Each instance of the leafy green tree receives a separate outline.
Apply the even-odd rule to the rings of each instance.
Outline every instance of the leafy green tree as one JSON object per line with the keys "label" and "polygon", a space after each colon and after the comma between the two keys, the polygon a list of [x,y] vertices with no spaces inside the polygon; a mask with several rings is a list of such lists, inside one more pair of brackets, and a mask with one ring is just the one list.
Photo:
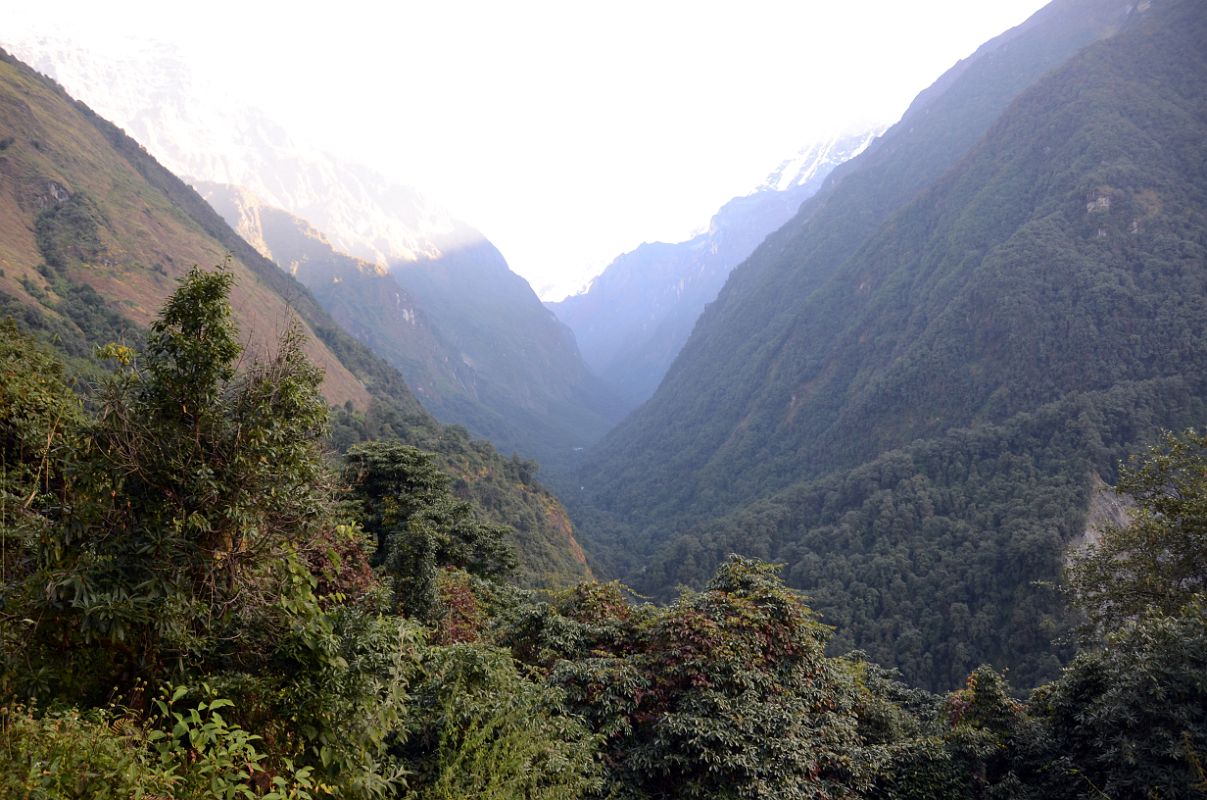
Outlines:
{"label": "leafy green tree", "polygon": [[84,419],[79,400],[65,380],[62,363],[27,335],[20,332],[11,320],[0,321],[0,586],[15,580],[32,567],[37,538],[46,534],[47,514],[53,513],[63,489],[65,464]]}
{"label": "leafy green tree", "polygon": [[875,777],[865,796],[878,800],[924,800],[964,797],[970,794],[968,773],[943,739],[950,730],[949,719],[941,697],[906,685],[899,680],[895,671],[886,670],[869,661],[861,651],[854,651],[843,658],[854,677],[859,691],[855,711],[858,721],[860,737],[867,746],[878,748],[883,757],[877,765]]}
{"label": "leafy green tree", "polygon": [[1135,511],[1131,523],[1102,532],[1100,539],[1073,556],[1065,573],[1065,590],[1072,604],[1085,613],[1093,630],[1101,635],[1147,612],[1170,616],[1207,589],[1207,434],[1191,430],[1180,436],[1166,433],[1160,442],[1121,471],[1117,491],[1135,501]]}
{"label": "leafy green tree", "polygon": [[1207,436],[1192,430],[1178,436],[1169,434],[1122,470],[1118,489],[1137,503],[1130,524],[1102,531],[1100,540],[1074,557],[1066,571],[1065,593],[1089,620],[1082,649],[1056,682],[1039,690],[1033,704],[1048,726],[1051,767],[1084,797],[1143,798],[1195,798],[1207,792],[1207,573]]}
{"label": "leafy green tree", "polygon": [[842,669],[824,654],[826,632],[798,594],[782,586],[775,566],[734,556],[721,566],[704,592],[685,591],[670,607],[629,606],[616,585],[585,586],[563,594],[553,605],[537,605],[514,617],[502,637],[520,657],[548,671],[550,681],[565,690],[567,706],[605,736],[610,790],[626,798],[852,798],[870,779],[872,761],[857,734],[854,687]]}
{"label": "leafy green tree", "polygon": [[402,749],[409,769],[407,797],[417,800],[456,800],[469,797],[499,800],[571,800],[600,787],[600,765],[596,758],[600,737],[590,733],[580,720],[563,712],[559,690],[524,677],[507,651],[478,645],[459,644],[426,650],[413,696],[406,740]]}
{"label": "leafy green tree", "polygon": [[1171,616],[1148,614],[1124,623],[1098,647],[1083,649],[1055,683],[1038,691],[1034,704],[1036,713],[1045,719],[1051,739],[1046,756],[1052,772],[1060,772],[1070,789],[1064,796],[1109,797],[1125,800],[1158,797],[1168,800],[1202,798],[1207,789],[1207,605],[1201,596]]}
{"label": "leafy green tree", "polygon": [[450,479],[435,464],[435,455],[396,441],[376,441],[355,445],[347,451],[345,475],[366,532],[376,539],[375,561],[392,579],[397,609],[424,621],[434,619],[438,609],[437,570],[442,567],[460,568],[477,575],[496,578],[510,574],[516,566],[516,556],[506,540],[508,529],[481,521],[470,504],[455,497],[450,491]]}
{"label": "leafy green tree", "polygon": [[322,373],[306,360],[299,331],[287,331],[271,359],[236,369],[242,352],[227,297],[233,277],[229,272],[192,270],[151,327],[145,352],[139,357],[124,348],[108,348],[120,365],[99,392],[97,419],[88,426],[68,471],[69,487],[40,552],[40,565],[27,596],[36,607],[39,639],[67,645],[67,663],[105,653],[112,667],[83,671],[89,678],[131,684],[137,678],[195,666],[207,660],[229,663],[255,651],[247,637],[260,635],[265,646],[281,623],[282,599],[296,594],[298,552],[316,530],[333,522],[320,445],[327,411],[319,391]]}
{"label": "leafy green tree", "polygon": [[798,595],[782,586],[775,566],[733,556],[718,569],[703,593],[686,593],[656,622],[645,640],[650,694],[645,711],[654,715],[639,727],[640,734],[626,760],[659,794],[672,793],[679,797],[812,798],[854,796],[854,790],[866,777],[860,773],[851,688],[824,653],[825,631]]}

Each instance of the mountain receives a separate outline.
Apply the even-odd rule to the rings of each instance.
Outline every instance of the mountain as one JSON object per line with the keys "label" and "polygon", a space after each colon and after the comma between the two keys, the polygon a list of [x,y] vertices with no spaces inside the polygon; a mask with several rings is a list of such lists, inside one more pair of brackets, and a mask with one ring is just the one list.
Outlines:
{"label": "mountain", "polygon": [[[306,147],[256,109],[234,102],[193,74],[173,47],[127,41],[110,53],[93,53],[51,36],[10,40],[16,52],[116,121],[168,167],[196,186],[235,193],[256,207],[287,212],[319,233],[342,266],[325,267],[312,257],[298,277],[337,318],[416,386],[424,406],[444,422],[461,424],[503,449],[534,457],[555,474],[577,448],[597,441],[620,417],[605,388],[588,374],[570,332],[543,306],[524,280],[511,271],[499,251],[479,232],[454,217],[421,192],[366,168]],[[236,204],[215,200],[227,211],[226,222],[263,248],[258,231],[244,227],[258,212],[234,216]],[[425,330],[417,331],[410,321],[416,307],[424,311]],[[408,296],[408,307],[382,305],[382,297]],[[383,286],[386,274],[401,288]],[[262,251],[283,266],[278,254]]]}
{"label": "mountain", "polygon": [[[812,594],[824,615],[843,622],[844,640],[931,686],[947,685],[962,665],[990,659],[1031,683],[1057,666],[1049,644],[1059,604],[1030,585],[1057,577],[1067,547],[1080,539],[1096,480],[1113,481],[1117,459],[1164,428],[1203,421],[1207,359],[1206,218],[1203,8],[1192,2],[1125,4],[1103,0],[1057,0],[1021,26],[988,43],[921,94],[902,120],[860,156],[836,170],[824,189],[734,271],[650,401],[589,453],[582,474],[582,518],[597,542],[611,541],[616,568],[642,591],[664,592],[677,581],[692,583],[727,549],[787,562],[792,583]],[[953,652],[951,624],[971,632]]]}
{"label": "mountain", "polygon": [[327,372],[323,390],[329,402],[367,408],[375,389],[388,389],[409,414],[421,410],[403,384],[338,328],[303,289],[246,246],[195,193],[150,158],[132,139],[5,54],[0,142],[1,202],[5,208],[0,223],[0,287],[9,308],[22,308],[24,316],[54,328],[79,356],[99,337],[111,334],[118,338],[146,327],[181,275],[195,263],[210,266],[226,262],[239,284],[231,303],[253,349],[271,347],[294,312],[309,339],[307,355]]}
{"label": "mountain", "polygon": [[472,390],[475,377],[453,344],[445,340],[411,295],[392,278],[388,269],[348,255],[335,249],[326,236],[305,220],[279,208],[270,207],[247,190],[235,186],[198,181],[195,188],[234,229],[258,251],[303,284],[342,327],[375,352],[382,354],[405,376],[409,388],[428,406],[439,405],[449,396]]}
{"label": "mountain", "polygon": [[525,582],[563,583],[590,574],[561,504],[535,482],[533,465],[505,458],[460,430],[440,427],[415,399],[398,372],[341,329],[302,286],[242,240],[198,194],[154,160],[140,145],[47,79],[0,50],[0,314],[12,317],[66,354],[79,375],[88,380],[98,368],[92,358],[95,346],[112,341],[138,343],[160,306],[190,267],[224,264],[236,278],[231,303],[249,351],[267,352],[294,319],[307,337],[306,354],[325,371],[323,394],[338,410],[334,424],[342,441],[391,434],[440,453],[443,466],[460,479],[456,487],[463,496],[487,500],[491,521],[513,526]]}
{"label": "mountain", "polygon": [[572,334],[539,304],[527,283],[509,271],[497,250],[483,240],[448,253],[433,261],[381,267],[338,252],[321,232],[286,211],[269,207],[244,189],[198,181],[199,191],[245,238],[306,286],[341,325],[398,369],[427,408],[442,419],[459,422],[503,449],[533,454],[556,467],[579,447],[601,437],[616,414],[606,400],[609,392],[588,373],[578,357]]}
{"label": "mountain", "polygon": [[572,330],[586,364],[618,394],[628,408],[634,408],[650,397],[689,335],[704,306],[715,298],[731,270],[748,256],[767,235],[782,226],[821,186],[833,168],[861,152],[881,130],[837,137],[806,147],[780,165],[757,190],[726,203],[712,219],[707,231],[680,243],[646,243],[614,260],[582,293],[546,305]]}
{"label": "mountain", "polygon": [[337,250],[382,266],[396,260],[413,260],[438,254],[442,246],[456,242],[457,224],[448,212],[416,189],[391,180],[374,171],[304,145],[258,109],[233,99],[228,91],[195,73],[174,45],[133,38],[113,40],[106,49],[94,49],[58,36],[8,36],[3,37],[4,45],[19,58],[56,81],[120,127],[174,173],[190,181],[194,179],[239,186],[272,207],[288,210],[321,230]]}
{"label": "mountain", "polygon": [[441,259],[394,265],[391,275],[429,314],[456,349],[462,363],[475,377],[463,396],[450,395],[430,402],[429,408],[451,420],[457,420],[506,449],[512,449],[537,458],[553,477],[566,474],[576,451],[598,440],[619,420],[622,411],[607,388],[589,372],[580,355],[571,331],[542,305],[526,281],[508,270],[502,255],[489,241],[481,240],[444,253]]}

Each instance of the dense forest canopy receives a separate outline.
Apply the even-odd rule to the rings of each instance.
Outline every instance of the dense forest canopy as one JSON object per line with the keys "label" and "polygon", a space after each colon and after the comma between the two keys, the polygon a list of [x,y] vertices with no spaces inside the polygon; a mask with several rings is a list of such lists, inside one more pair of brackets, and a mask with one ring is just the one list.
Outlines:
{"label": "dense forest canopy", "polygon": [[141,352],[119,344],[100,349],[110,367],[80,396],[68,385],[60,359],[8,321],[0,338],[0,442],[3,446],[0,611],[0,794],[15,797],[358,797],[633,798],[1194,797],[1201,791],[1207,739],[1207,614],[1201,541],[1207,517],[1207,434],[1172,435],[1124,469],[1121,482],[1138,507],[1133,523],[1104,534],[1070,563],[1062,586],[1086,624],[1072,665],[1023,702],[993,668],[977,667],[959,690],[943,697],[910,687],[862,654],[826,655],[832,632],[783,581],[778,566],[731,555],[700,591],[685,590],[667,606],[639,602],[620,584],[585,583],[563,590],[527,591],[506,580],[515,562],[503,536],[454,496],[433,455],[395,441],[362,442],[334,465],[322,449],[328,418],[317,373],[290,332],[268,358],[244,361],[229,308],[230,273],[192,271],[164,307]]}

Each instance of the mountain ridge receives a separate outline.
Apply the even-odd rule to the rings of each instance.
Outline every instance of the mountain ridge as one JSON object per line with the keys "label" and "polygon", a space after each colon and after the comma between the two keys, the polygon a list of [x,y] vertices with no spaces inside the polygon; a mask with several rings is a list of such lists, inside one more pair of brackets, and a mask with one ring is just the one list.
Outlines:
{"label": "mountain ridge", "polygon": [[[1046,47],[1060,31],[1033,27],[1072,21],[1068,60],[1054,71],[1036,70],[1033,85],[1010,97],[952,165],[948,153],[929,154],[933,170],[928,185],[913,191],[917,160],[893,167],[922,143],[910,118],[832,176],[826,188],[740,266],[704,316],[654,398],[587,455],[577,513],[593,544],[612,555],[617,572],[647,593],[698,580],[726,548],[787,562],[792,584],[824,598],[822,611],[850,621],[847,641],[905,669],[912,679],[937,687],[978,658],[1009,664],[1030,682],[1053,674],[1045,626],[1058,625],[1057,604],[1034,596],[1029,582],[1057,580],[1065,546],[1080,535],[1094,474],[1109,480],[1115,459],[1167,429],[1202,422],[1207,366],[1207,219],[1201,169],[1207,132],[1203,86],[1207,63],[1194,40],[1207,26],[1195,3],[1167,2],[1103,27],[1099,41],[1082,47],[1085,3],[1060,3],[991,52],[1029,60],[1026,34]],[[946,635],[923,620],[947,603],[982,613],[983,635],[958,637],[977,646],[931,664],[921,654],[938,651]],[[966,66],[921,107],[933,117],[977,90],[986,76]],[[836,219],[844,209],[885,203],[894,184],[899,206],[861,221]],[[956,428],[1002,443],[954,459]],[[846,498],[836,487],[856,473],[873,488]],[[927,455],[904,471],[889,468],[902,449]],[[880,598],[881,613],[855,613],[864,596]],[[954,551],[975,567],[937,566]],[[1116,4],[1098,3],[1101,21],[1113,23]],[[790,503],[782,498],[820,495],[819,505]],[[892,649],[904,629],[912,631],[910,648]],[[832,560],[803,570],[822,551]],[[829,224],[853,226],[845,240]],[[827,256],[845,249],[850,253],[836,265]]]}
{"label": "mountain ridge", "polygon": [[[733,271],[713,304],[702,314],[695,331],[669,369],[662,386],[639,413],[625,420],[589,456],[582,483],[599,484],[595,461],[623,460],[622,450],[660,440],[658,451],[670,457],[656,479],[670,497],[682,498],[703,489],[686,483],[672,484],[669,478],[687,473],[687,466],[715,454],[712,486],[716,501],[735,498],[718,475],[724,451],[731,450],[752,420],[740,411],[752,400],[801,317],[796,305],[784,304],[783,298],[806,298],[823,286],[895,211],[950,168],[960,155],[976,144],[1022,87],[1044,75],[1063,52],[1066,58],[1097,37],[1114,32],[1128,5],[1106,0],[1071,0],[1053,3],[1019,27],[986,44],[924,91],[900,121],[855,159],[835,169],[819,193],[805,202],[794,220],[768,236],[751,257]],[[692,404],[686,418],[708,417],[710,426],[694,426],[689,442],[685,423],[671,417],[684,416],[681,400]],[[626,471],[639,483],[642,479],[626,468],[608,482],[616,486]],[[718,373],[731,376],[719,386],[711,377]]]}

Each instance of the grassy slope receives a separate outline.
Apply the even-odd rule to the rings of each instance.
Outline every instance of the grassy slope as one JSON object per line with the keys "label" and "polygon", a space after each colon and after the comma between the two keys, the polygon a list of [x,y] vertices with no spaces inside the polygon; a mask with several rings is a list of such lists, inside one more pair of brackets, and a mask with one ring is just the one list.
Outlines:
{"label": "grassy slope", "polygon": [[[85,282],[137,327],[148,324],[181,275],[195,264],[210,266],[223,263],[231,243],[214,239],[191,214],[188,204],[150,183],[147,174],[167,185],[172,180],[129,140],[62,94],[41,77],[11,60],[0,61],[0,140],[12,140],[2,154],[4,216],[0,217],[0,269],[5,269],[0,289],[28,303],[39,303],[26,284],[49,293],[53,304],[55,290],[35,268],[43,259],[35,235],[38,216],[69,195],[84,194],[95,202],[100,224],[98,233],[103,250],[71,275],[73,282]],[[249,345],[254,349],[270,347],[289,318],[289,297],[238,251],[229,264],[240,285],[232,301],[243,329],[250,332]],[[312,340],[307,354],[327,372],[324,391],[331,402],[367,405],[370,396],[363,382],[320,340],[313,324],[303,316]]]}

